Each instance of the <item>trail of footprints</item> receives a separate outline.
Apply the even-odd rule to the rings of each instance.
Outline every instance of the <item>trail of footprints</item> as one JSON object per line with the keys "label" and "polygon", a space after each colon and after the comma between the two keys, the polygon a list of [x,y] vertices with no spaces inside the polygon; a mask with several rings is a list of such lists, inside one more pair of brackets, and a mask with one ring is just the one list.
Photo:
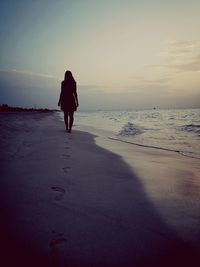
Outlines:
{"label": "trail of footprints", "polygon": [[[52,232],[52,237],[49,243],[49,247],[50,247],[53,259],[53,260],[56,264],[60,256],[57,255],[57,250],[60,248],[58,247],[64,245],[67,241],[68,240],[64,237],[64,233],[61,232],[57,233],[54,229]],[[59,186],[52,186],[51,189],[53,191],[57,194],[56,195],[54,199],[57,201],[61,200],[66,192],[67,191],[63,188]],[[72,168],[69,166],[64,166],[62,169],[64,173],[68,173],[68,171]],[[63,158],[67,159],[71,158],[69,154],[62,154]],[[65,149],[68,150],[71,148],[67,146],[66,145]],[[69,142],[65,142],[66,144]]]}
{"label": "trail of footprints", "polygon": [[[54,199],[57,201],[61,200],[63,197],[66,191],[65,189],[59,186],[52,186],[51,189],[52,190],[56,193],[56,195]],[[64,166],[62,169],[64,173],[68,173],[71,168],[70,166]],[[70,158],[70,155],[68,154],[63,154],[63,156],[62,154],[63,158],[68,159]],[[65,149],[68,150],[71,148],[68,146],[66,146]],[[65,143],[66,144],[68,144],[67,140]]]}
{"label": "trail of footprints", "polygon": [[[68,173],[68,172],[71,167],[67,166],[65,166],[61,169],[63,169],[64,173]],[[68,159],[70,158],[70,155],[65,153],[62,155],[63,158]],[[68,150],[71,148],[68,146],[66,146],[65,149]],[[65,144],[67,145],[68,143],[66,140]]]}

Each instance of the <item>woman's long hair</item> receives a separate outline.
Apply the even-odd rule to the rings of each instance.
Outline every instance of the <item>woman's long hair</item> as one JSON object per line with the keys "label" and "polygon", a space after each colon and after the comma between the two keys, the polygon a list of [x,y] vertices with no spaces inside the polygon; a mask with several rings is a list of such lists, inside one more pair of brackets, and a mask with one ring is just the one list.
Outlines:
{"label": "woman's long hair", "polygon": [[66,83],[70,83],[71,84],[76,83],[76,82],[71,72],[72,71],[67,70],[65,73],[64,82]]}

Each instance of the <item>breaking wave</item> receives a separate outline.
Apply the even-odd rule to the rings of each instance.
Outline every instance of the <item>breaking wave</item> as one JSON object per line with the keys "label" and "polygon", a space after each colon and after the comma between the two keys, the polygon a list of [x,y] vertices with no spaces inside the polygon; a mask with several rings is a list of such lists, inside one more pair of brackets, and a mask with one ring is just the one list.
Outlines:
{"label": "breaking wave", "polygon": [[183,131],[192,132],[196,133],[200,135],[200,125],[194,124],[189,124],[187,125],[181,126],[181,130]]}
{"label": "breaking wave", "polygon": [[132,136],[143,133],[143,130],[137,126],[130,122],[126,123],[118,133],[117,135],[120,136]]}

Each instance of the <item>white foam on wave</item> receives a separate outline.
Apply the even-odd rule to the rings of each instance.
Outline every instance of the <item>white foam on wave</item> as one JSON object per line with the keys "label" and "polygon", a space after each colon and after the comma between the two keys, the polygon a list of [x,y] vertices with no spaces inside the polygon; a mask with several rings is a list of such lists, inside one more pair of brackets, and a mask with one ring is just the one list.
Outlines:
{"label": "white foam on wave", "polygon": [[181,127],[181,130],[184,131],[198,133],[200,134],[200,125],[192,124],[187,124],[189,125],[185,125]]}
{"label": "white foam on wave", "polygon": [[117,135],[124,136],[133,136],[139,134],[141,134],[143,132],[142,129],[130,122],[126,123],[122,128],[123,129],[119,131]]}
{"label": "white foam on wave", "polygon": [[[199,140],[200,136],[200,109],[194,110],[191,109],[187,110],[156,110],[118,111],[105,111],[83,112],[76,112],[75,117],[75,125],[94,127],[94,128],[111,133],[115,138],[130,142],[152,147],[158,147],[178,151],[186,156],[192,156],[192,153],[199,155],[200,148],[200,144]],[[62,121],[63,121],[63,112],[58,112]]]}

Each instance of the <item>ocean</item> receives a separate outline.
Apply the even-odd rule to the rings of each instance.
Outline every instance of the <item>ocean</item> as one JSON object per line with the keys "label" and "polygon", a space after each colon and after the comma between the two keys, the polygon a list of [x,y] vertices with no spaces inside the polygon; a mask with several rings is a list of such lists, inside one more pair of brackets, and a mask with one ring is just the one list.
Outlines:
{"label": "ocean", "polygon": [[168,110],[155,109],[151,110],[138,110],[106,111],[84,112],[75,112],[75,124],[79,125],[92,127],[106,131],[107,137],[128,143],[148,147],[153,147],[159,149],[175,151],[189,157],[200,158],[200,109],[170,109]]}

